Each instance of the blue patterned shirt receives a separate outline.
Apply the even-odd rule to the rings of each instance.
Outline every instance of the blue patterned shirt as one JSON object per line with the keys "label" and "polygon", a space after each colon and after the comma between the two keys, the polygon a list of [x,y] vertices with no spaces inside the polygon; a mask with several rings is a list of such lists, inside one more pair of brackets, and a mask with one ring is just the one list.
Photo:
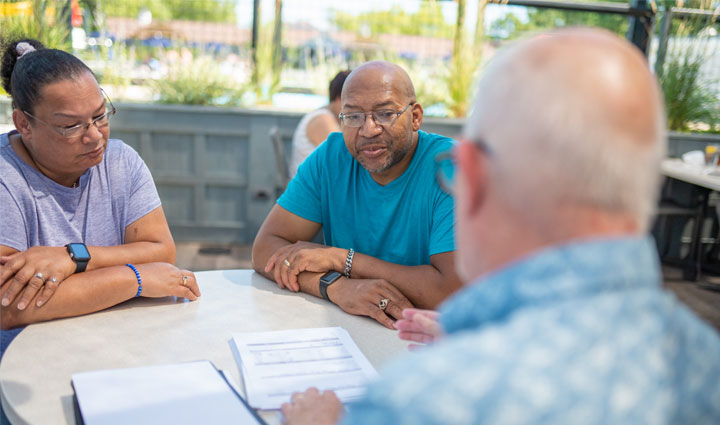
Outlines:
{"label": "blue patterned shirt", "polygon": [[546,250],[516,263],[461,290],[441,307],[442,324],[449,335],[440,343],[416,353],[412,353],[388,365],[381,374],[383,378],[369,389],[367,398],[351,407],[344,424],[720,424],[720,338],[715,330],[704,323],[660,286],[661,276],[654,246],[650,239],[624,238],[581,242]]}

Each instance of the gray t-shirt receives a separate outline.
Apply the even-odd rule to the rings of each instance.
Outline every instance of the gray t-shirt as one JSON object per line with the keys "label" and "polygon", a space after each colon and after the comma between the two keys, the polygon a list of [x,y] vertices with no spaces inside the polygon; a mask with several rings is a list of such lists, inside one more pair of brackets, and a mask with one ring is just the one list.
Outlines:
{"label": "gray t-shirt", "polygon": [[20,158],[9,144],[8,134],[1,134],[0,139],[0,204],[2,211],[0,222],[0,244],[22,251],[34,246],[62,246],[74,242],[81,242],[91,246],[114,246],[123,244],[126,227],[158,207],[161,203],[151,175],[146,165],[135,151],[118,139],[110,139],[102,162],[86,171],[80,178],[78,187],[72,188],[60,185],[37,171]]}
{"label": "gray t-shirt", "polygon": [[[126,227],[158,207],[161,203],[151,175],[147,167],[136,151],[117,139],[110,139],[102,162],[86,171],[81,177],[77,188],[69,188],[58,184],[31,167],[20,158],[9,144],[8,134],[0,134],[0,244],[22,251],[34,246],[62,246],[72,242],[82,242],[91,246],[113,246],[123,244]],[[23,328],[7,331],[0,331],[0,360],[8,345]]]}

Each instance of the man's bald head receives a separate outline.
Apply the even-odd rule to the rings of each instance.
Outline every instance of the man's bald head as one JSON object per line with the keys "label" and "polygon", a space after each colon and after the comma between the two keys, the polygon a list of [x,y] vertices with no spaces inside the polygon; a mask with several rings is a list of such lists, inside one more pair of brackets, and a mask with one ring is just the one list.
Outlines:
{"label": "man's bald head", "polygon": [[665,151],[665,123],[661,94],[644,58],[634,46],[607,31],[591,29],[570,29],[534,37],[499,54],[488,68],[478,87],[476,99],[466,125],[466,135],[470,140],[484,140],[493,152],[492,168],[505,183],[507,196],[528,210],[528,202],[538,208],[569,205],[583,205],[631,215],[637,219],[640,228],[644,229],[654,205],[659,181],[659,162]]}
{"label": "man's bald head", "polygon": [[415,102],[416,98],[414,87],[408,73],[401,67],[388,61],[371,61],[360,66],[351,72],[344,84],[341,97],[346,97],[347,93],[372,87],[378,86],[386,90],[391,90],[403,96],[408,103]]}

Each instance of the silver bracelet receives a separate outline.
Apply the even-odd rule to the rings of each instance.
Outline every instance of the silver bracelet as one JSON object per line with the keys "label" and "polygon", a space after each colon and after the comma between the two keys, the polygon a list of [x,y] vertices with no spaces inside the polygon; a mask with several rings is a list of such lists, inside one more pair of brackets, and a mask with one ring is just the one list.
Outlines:
{"label": "silver bracelet", "polygon": [[346,266],[344,271],[344,275],[346,278],[350,278],[350,275],[352,267],[352,263],[355,251],[351,248],[348,253],[347,257],[346,258]]}

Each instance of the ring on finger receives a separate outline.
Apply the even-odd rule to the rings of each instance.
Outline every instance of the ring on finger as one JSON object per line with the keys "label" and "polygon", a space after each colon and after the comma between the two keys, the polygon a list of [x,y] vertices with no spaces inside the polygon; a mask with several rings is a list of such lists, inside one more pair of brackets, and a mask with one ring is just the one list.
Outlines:
{"label": "ring on finger", "polygon": [[41,272],[38,272],[33,276],[38,278],[44,283],[46,280]]}
{"label": "ring on finger", "polygon": [[47,281],[53,283],[57,283],[58,281],[59,280],[55,277],[52,277],[47,280]]}
{"label": "ring on finger", "polygon": [[188,276],[187,275],[183,275],[182,278],[182,285],[185,286],[187,285]]}
{"label": "ring on finger", "polygon": [[283,262],[283,263],[286,267],[290,267],[291,265],[291,263],[287,260],[289,259],[285,259]]}
{"label": "ring on finger", "polygon": [[378,306],[379,309],[384,311],[387,307],[389,303],[390,300],[386,298],[384,298],[379,301]]}

